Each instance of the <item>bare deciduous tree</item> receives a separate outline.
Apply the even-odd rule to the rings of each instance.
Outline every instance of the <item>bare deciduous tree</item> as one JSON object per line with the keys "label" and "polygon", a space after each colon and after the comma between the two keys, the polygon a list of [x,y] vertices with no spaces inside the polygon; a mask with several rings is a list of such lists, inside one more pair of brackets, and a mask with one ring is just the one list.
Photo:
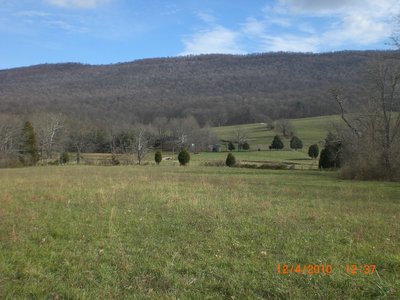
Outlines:
{"label": "bare deciduous tree", "polygon": [[242,130],[240,128],[236,128],[234,134],[234,142],[237,143],[237,151],[240,151],[243,144],[246,141],[247,137],[246,133]]}
{"label": "bare deciduous tree", "polygon": [[3,154],[18,153],[19,138],[20,132],[22,128],[22,121],[14,116],[10,115],[0,114],[0,153]]}
{"label": "bare deciduous tree", "polygon": [[136,125],[133,134],[132,147],[137,159],[139,165],[141,164],[147,153],[150,145],[151,137],[151,132],[150,128],[143,125]]}
{"label": "bare deciduous tree", "polygon": [[59,151],[61,147],[61,134],[65,124],[65,118],[62,114],[44,113],[40,113],[33,116],[33,125],[35,129],[37,136],[39,147],[40,155],[42,159],[46,160],[52,157],[53,152],[58,145]]}
{"label": "bare deciduous tree", "polygon": [[361,105],[358,105],[356,111],[349,109],[347,100],[337,88],[332,91],[334,98],[340,109],[341,117],[347,129],[341,128],[339,131],[343,141],[344,151],[344,156],[346,171],[350,177],[355,177],[371,179],[388,179],[392,180],[398,178],[400,169],[400,59],[392,55],[379,58],[376,62],[369,70],[367,76],[368,87],[367,90],[368,97],[364,99]]}
{"label": "bare deciduous tree", "polygon": [[164,144],[168,134],[168,119],[165,117],[156,117],[152,123],[156,133],[156,138],[158,139],[161,150],[163,150]]}
{"label": "bare deciduous tree", "polygon": [[69,129],[68,127],[69,133],[69,137],[71,145],[73,150],[76,151],[76,160],[77,164],[80,164],[82,151],[85,151],[89,143],[88,134],[89,136],[91,128],[90,123],[79,120],[70,120]]}
{"label": "bare deciduous tree", "polygon": [[286,119],[281,119],[277,121],[275,126],[278,131],[281,132],[284,137],[289,137],[294,135],[294,128],[290,121]]}
{"label": "bare deciduous tree", "polygon": [[181,119],[174,119],[170,120],[169,125],[171,129],[173,135],[177,140],[177,145],[178,149],[182,149],[186,147],[190,144],[191,144],[193,140],[193,136],[196,131],[200,129],[200,127],[196,119],[192,116],[188,116],[188,117]]}

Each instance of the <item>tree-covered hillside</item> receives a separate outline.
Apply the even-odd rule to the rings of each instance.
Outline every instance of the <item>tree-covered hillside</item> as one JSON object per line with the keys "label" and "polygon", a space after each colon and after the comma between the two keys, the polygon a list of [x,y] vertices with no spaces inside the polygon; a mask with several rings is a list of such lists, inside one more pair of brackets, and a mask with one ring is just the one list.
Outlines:
{"label": "tree-covered hillside", "polygon": [[149,59],[120,64],[95,66],[69,63],[42,65],[0,71],[0,113],[6,113],[59,112],[75,117],[84,116],[90,120],[131,123],[135,122],[148,123],[158,116],[164,116],[168,118],[192,115],[202,124],[223,125],[258,122],[266,119],[293,118],[332,114],[337,112],[330,98],[329,89],[333,86],[342,85],[351,96],[357,94],[361,83],[363,70],[380,52],[368,51],[349,51],[345,52],[319,54],[273,53],[240,56],[234,55],[207,55],[170,58]]}

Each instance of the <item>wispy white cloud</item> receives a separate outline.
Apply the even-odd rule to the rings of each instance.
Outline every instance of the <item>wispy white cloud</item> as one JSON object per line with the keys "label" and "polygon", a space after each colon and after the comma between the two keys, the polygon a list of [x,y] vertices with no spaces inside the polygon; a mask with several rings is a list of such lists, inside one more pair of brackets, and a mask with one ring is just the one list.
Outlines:
{"label": "wispy white cloud", "polygon": [[[342,49],[348,45],[352,47],[375,45],[378,43],[383,43],[388,40],[392,29],[393,16],[400,13],[400,3],[396,0],[333,0],[329,1],[311,0],[279,0],[277,5],[265,7],[264,12],[266,13],[265,20],[277,18],[289,19],[295,21],[281,33],[277,34],[268,29],[258,35],[259,40],[262,41],[262,51],[274,51],[278,50],[289,51],[312,51],[319,52],[327,48],[327,44],[331,48]],[[314,23],[303,21],[310,16],[318,20]],[[329,26],[321,26],[324,24]]]}
{"label": "wispy white cloud", "polygon": [[234,53],[275,51],[320,52],[329,49],[341,49],[373,46],[388,41],[393,27],[393,16],[400,14],[400,2],[396,0],[332,0],[328,1],[312,0],[279,0],[274,4],[270,5],[263,8],[264,17],[248,17],[242,24],[237,24],[235,29],[219,25],[215,17],[208,14],[198,14],[199,18],[206,23],[206,29],[202,29],[191,35],[184,38],[183,42],[185,46],[184,54],[192,54],[217,52],[222,53]]}
{"label": "wispy white cloud", "polygon": [[50,27],[58,28],[68,33],[85,33],[89,32],[89,29],[87,27],[80,25],[73,24],[69,22],[61,20],[55,20],[57,19],[53,20],[49,20],[44,22],[47,26],[52,26]]}
{"label": "wispy white cloud", "polygon": [[203,22],[208,23],[213,23],[217,20],[216,19],[212,14],[204,12],[198,12],[197,15]]}
{"label": "wispy white cloud", "polygon": [[352,8],[356,8],[366,4],[366,2],[371,2],[368,0],[331,0],[327,1],[315,0],[279,0],[278,5],[273,8],[277,11],[283,12],[298,13],[312,13],[313,15],[318,14],[331,14],[342,10]]}
{"label": "wispy white cloud", "polygon": [[253,17],[249,17],[243,25],[242,23],[242,32],[247,35],[254,36],[261,36],[264,34],[266,27],[266,22],[264,21],[257,20],[257,19]]}
{"label": "wispy white cloud", "polygon": [[200,54],[220,53],[233,54],[242,54],[246,52],[242,49],[241,49],[238,43],[239,35],[237,32],[228,29],[220,25],[216,25],[215,27],[208,29],[200,31],[190,36],[185,37],[183,40],[185,46],[185,50],[179,55]]}
{"label": "wispy white cloud", "polygon": [[52,15],[52,14],[47,12],[41,11],[30,10],[26,10],[24,11],[20,11],[14,14],[17,16],[24,17],[47,17]]}
{"label": "wispy white cloud", "polygon": [[94,8],[105,3],[109,1],[110,0],[44,0],[49,4],[61,7],[72,8]]}
{"label": "wispy white cloud", "polygon": [[297,52],[318,52],[319,42],[318,38],[310,37],[301,37],[294,35],[288,34],[281,36],[269,36],[265,35],[262,40],[262,43],[260,47],[263,51],[270,51],[277,52],[275,51]]}

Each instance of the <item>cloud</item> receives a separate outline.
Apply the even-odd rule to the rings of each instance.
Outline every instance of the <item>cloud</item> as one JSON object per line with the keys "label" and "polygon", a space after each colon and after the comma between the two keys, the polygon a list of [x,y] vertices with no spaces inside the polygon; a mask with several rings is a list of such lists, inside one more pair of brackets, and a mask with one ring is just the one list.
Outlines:
{"label": "cloud", "polygon": [[326,32],[320,37],[322,42],[330,43],[337,46],[343,45],[347,43],[356,43],[360,45],[365,45],[374,44],[390,37],[391,31],[391,25],[387,22],[375,20],[369,16],[365,15],[349,15],[344,17],[339,25],[334,29]]}
{"label": "cloud", "polygon": [[317,38],[311,37],[306,37],[306,38],[293,35],[286,35],[284,36],[264,36],[261,48],[264,51],[271,51],[275,52],[279,51],[296,52],[318,52],[319,41]]}
{"label": "cloud", "polygon": [[213,26],[213,28],[202,30],[190,36],[184,38],[183,42],[185,46],[185,50],[179,55],[200,54],[220,53],[233,54],[243,54],[246,52],[242,49],[241,49],[238,43],[239,33],[228,29],[220,25]]}
{"label": "cloud", "polygon": [[369,1],[361,0],[331,0],[327,1],[315,0],[278,0],[278,7],[282,8],[286,8],[289,12],[296,13],[314,13],[312,14],[319,13],[331,13],[338,10],[347,9],[351,7],[358,7]]}
{"label": "cloud", "polygon": [[[388,40],[392,30],[393,17],[400,12],[400,2],[397,0],[332,0],[328,1],[312,0],[279,0],[275,6],[265,6],[264,11],[266,20],[277,18],[290,19],[294,25],[286,26],[287,30],[281,29],[279,34],[272,32],[266,32],[260,33],[258,37],[267,49],[276,50],[281,46],[281,50],[293,49],[298,42],[301,49],[307,49],[319,52],[327,48],[327,44],[331,48],[342,49],[345,47],[359,47],[372,46],[379,43],[383,43]],[[308,17],[312,17],[313,23],[308,22]]]}
{"label": "cloud", "polygon": [[26,11],[22,11],[18,12],[15,14],[16,16],[27,17],[47,17],[53,15],[49,13],[41,11],[28,10]]}
{"label": "cloud", "polygon": [[216,18],[211,14],[203,12],[198,12],[197,15],[203,22],[208,23],[214,23],[216,20]]}
{"label": "cloud", "polygon": [[241,23],[228,26],[219,24],[217,19],[212,15],[198,12],[197,16],[205,23],[204,28],[182,39],[185,49],[181,54],[220,53],[241,53],[276,51],[307,52],[317,52],[350,49],[382,48],[389,39],[393,28],[393,18],[400,13],[400,2],[396,0],[332,0],[328,1],[314,0],[278,0],[274,4],[270,4],[262,9],[264,16],[256,18],[249,16]]}
{"label": "cloud", "polygon": [[45,0],[46,3],[53,5],[61,7],[72,8],[94,8],[107,2],[109,1],[107,0]]}
{"label": "cloud", "polygon": [[245,34],[253,36],[259,36],[264,34],[266,25],[264,21],[257,20],[256,18],[251,17],[246,20],[246,21],[243,25],[242,32]]}

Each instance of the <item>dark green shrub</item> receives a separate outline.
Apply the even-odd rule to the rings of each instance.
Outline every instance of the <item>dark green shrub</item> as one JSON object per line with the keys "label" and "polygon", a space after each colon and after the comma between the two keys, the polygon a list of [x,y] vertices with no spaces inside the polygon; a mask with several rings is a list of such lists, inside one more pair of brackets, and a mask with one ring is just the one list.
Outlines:
{"label": "dark green shrub", "polygon": [[318,157],[319,153],[319,148],[317,144],[314,144],[310,146],[308,150],[308,154],[311,158],[316,159]]}
{"label": "dark green shrub", "polygon": [[189,163],[190,159],[190,155],[188,151],[184,149],[184,150],[181,151],[178,155],[178,160],[181,165],[184,166],[188,163]]}
{"label": "dark green shrub", "polygon": [[155,154],[155,158],[154,158],[157,165],[159,165],[162,160],[162,153],[160,151],[156,151]]}
{"label": "dark green shrub", "polygon": [[341,164],[341,142],[336,136],[331,133],[328,133],[328,135],[325,140],[325,146],[322,150],[320,154],[319,164],[319,168],[323,168],[327,169],[332,168],[340,168]]}
{"label": "dark green shrub", "polygon": [[236,162],[236,160],[233,154],[232,153],[228,153],[226,160],[226,166],[231,167],[235,166]]}
{"label": "dark green shrub", "polygon": [[231,151],[235,150],[236,149],[235,145],[231,142],[229,142],[228,145],[228,150]]}
{"label": "dark green shrub", "polygon": [[70,157],[68,152],[62,152],[60,155],[60,162],[61,164],[65,164],[69,162],[70,161]]}
{"label": "dark green shrub", "polygon": [[120,162],[116,155],[117,154],[112,154],[112,156],[111,161],[112,165],[120,165]]}
{"label": "dark green shrub", "polygon": [[242,149],[245,150],[249,150],[250,148],[250,146],[248,142],[246,140],[242,145]]}
{"label": "dark green shrub", "polygon": [[303,144],[301,140],[296,136],[293,136],[290,141],[290,148],[296,150],[301,149],[303,148]]}
{"label": "dark green shrub", "polygon": [[283,149],[284,147],[284,145],[280,137],[278,136],[280,135],[276,135],[273,140],[272,144],[270,145],[270,149]]}
{"label": "dark green shrub", "polygon": [[25,165],[36,165],[39,160],[39,153],[37,143],[36,134],[32,125],[30,121],[26,121],[23,128],[22,133],[22,141],[20,149],[20,158],[21,162]]}

